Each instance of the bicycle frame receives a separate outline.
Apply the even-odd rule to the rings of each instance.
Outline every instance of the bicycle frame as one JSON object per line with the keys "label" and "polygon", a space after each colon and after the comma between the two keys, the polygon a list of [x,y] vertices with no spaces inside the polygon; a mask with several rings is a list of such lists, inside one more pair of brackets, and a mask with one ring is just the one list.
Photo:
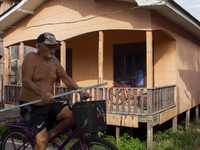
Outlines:
{"label": "bicycle frame", "polygon": [[[8,130],[9,133],[11,138],[12,143],[15,149],[18,150],[22,147],[25,146],[26,142],[30,141],[31,139],[35,146],[36,142],[35,135],[34,136],[31,132],[31,129],[27,127],[26,128],[24,123],[21,123],[14,121],[11,122],[7,122],[6,124],[8,127],[8,128],[2,135]],[[16,149],[11,133],[11,128],[17,128],[21,129],[26,132],[29,136],[29,138],[17,149]],[[75,136],[78,131],[77,127],[71,134],[63,143],[58,149],[58,150],[62,150],[67,143]],[[61,131],[51,138],[50,138],[49,142],[53,141],[55,138],[62,134],[66,131],[73,127],[74,125],[75,127],[75,122],[66,127]],[[79,143],[82,149],[83,150],[84,150],[84,148],[82,140],[83,139],[82,134],[79,134],[79,139],[74,143],[70,149],[74,147],[75,145]],[[88,138],[92,136],[87,136],[89,137],[85,137],[83,138]],[[26,148],[28,146],[27,144]]]}

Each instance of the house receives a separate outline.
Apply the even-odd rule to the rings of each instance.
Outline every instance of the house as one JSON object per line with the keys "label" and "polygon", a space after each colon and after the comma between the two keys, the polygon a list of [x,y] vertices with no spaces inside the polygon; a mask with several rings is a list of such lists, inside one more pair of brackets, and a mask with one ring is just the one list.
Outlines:
{"label": "house", "polygon": [[[17,103],[17,96],[21,83],[17,85],[11,85],[8,78],[9,64],[8,50],[10,46],[20,45],[20,67],[24,57],[24,46],[35,47],[37,36],[44,32],[52,32],[62,45],[57,48],[56,56],[60,61],[63,67],[68,73],[81,87],[85,87],[99,83],[108,82],[107,86],[90,91],[95,99],[105,99],[107,103],[107,120],[108,124],[117,126],[115,128],[118,136],[119,126],[124,126],[134,128],[138,128],[139,122],[147,123],[147,147],[151,150],[153,141],[153,126],[163,123],[172,118],[175,133],[177,126],[177,115],[185,112],[190,113],[190,109],[195,107],[197,111],[200,102],[199,95],[200,86],[198,82],[200,77],[199,73],[200,65],[200,22],[177,4],[173,1],[169,0],[86,0],[75,0],[71,1],[63,0],[21,0],[19,3],[12,7],[0,17],[0,33],[3,34],[4,58],[4,79],[5,95],[4,102],[8,104]],[[112,88],[114,82],[119,84],[125,83],[127,87],[125,88],[120,87]],[[58,85],[65,86],[61,81]]]}

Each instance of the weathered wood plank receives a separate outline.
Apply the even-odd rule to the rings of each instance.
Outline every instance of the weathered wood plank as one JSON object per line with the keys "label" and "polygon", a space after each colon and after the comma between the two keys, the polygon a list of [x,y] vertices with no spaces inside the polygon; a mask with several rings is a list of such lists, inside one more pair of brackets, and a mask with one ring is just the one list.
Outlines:
{"label": "weathered wood plank", "polygon": [[177,107],[175,107],[169,110],[167,110],[160,114],[160,123],[158,124],[161,124],[165,122],[170,119],[171,119],[177,115]]}
{"label": "weathered wood plank", "polygon": [[195,107],[195,123],[197,124],[199,121],[199,105]]}
{"label": "weathered wood plank", "polygon": [[176,134],[177,134],[177,116],[175,116],[172,120],[173,133]]}
{"label": "weathered wood plank", "polygon": [[128,115],[112,114],[107,113],[107,124],[110,125],[122,126],[127,127],[131,127],[138,128],[139,126],[138,120],[139,120],[138,116]]}
{"label": "weathered wood plank", "polygon": [[134,113],[137,113],[137,89],[134,89]]}
{"label": "weathered wood plank", "polygon": [[149,150],[153,149],[153,117],[152,116],[148,116],[147,129],[147,148],[148,150],[151,149]]}
{"label": "weathered wood plank", "polygon": [[120,139],[120,127],[118,126],[116,126],[116,141],[117,147],[119,145]]}
{"label": "weathered wood plank", "polygon": [[186,116],[185,129],[188,130],[189,129],[190,115],[190,109],[186,111]]}
{"label": "weathered wood plank", "polygon": [[123,115],[122,116],[122,121],[121,119],[122,125],[120,126],[129,127],[133,127],[138,128],[139,126],[138,120],[138,116]]}
{"label": "weathered wood plank", "polygon": [[147,93],[147,113],[152,113],[152,107],[153,109],[152,103],[153,105],[152,100],[152,91],[154,90],[148,90]]}

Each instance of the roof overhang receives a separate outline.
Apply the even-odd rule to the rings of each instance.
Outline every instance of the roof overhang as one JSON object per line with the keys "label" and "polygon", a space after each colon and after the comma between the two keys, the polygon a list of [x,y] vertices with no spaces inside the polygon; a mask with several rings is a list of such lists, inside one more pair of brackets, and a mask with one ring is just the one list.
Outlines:
{"label": "roof overhang", "polygon": [[120,1],[133,3],[137,3],[138,6],[144,7],[153,11],[161,15],[174,23],[185,30],[189,32],[193,35],[199,39],[200,39],[200,24],[199,20],[198,20],[188,12],[175,2],[172,0],[117,0]]}
{"label": "roof overhang", "polygon": [[11,8],[0,16],[0,34],[4,34],[4,31],[10,27],[12,27],[12,25],[16,23],[23,18],[30,14],[34,14],[34,10],[38,7],[45,1],[47,0],[22,0],[19,4],[11,6]]}
{"label": "roof overhang", "polygon": [[[144,7],[153,11],[163,16],[176,24],[180,27],[189,32],[193,35],[200,39],[200,23],[198,20],[185,10],[172,0],[122,0],[116,0],[119,1],[127,2],[131,3],[135,3],[139,6]],[[12,27],[13,23],[14,24],[26,16],[30,14],[34,14],[34,10],[42,4],[42,3],[47,0],[22,0],[18,5],[14,6],[7,12],[1,16],[0,17],[0,34],[4,34],[4,32],[8,27]]]}
{"label": "roof overhang", "polygon": [[161,5],[159,5],[145,6],[149,9],[156,12],[157,13],[163,16],[177,25],[190,33],[199,39],[200,39],[200,22],[198,20],[185,10],[176,3],[173,1],[166,1]]}

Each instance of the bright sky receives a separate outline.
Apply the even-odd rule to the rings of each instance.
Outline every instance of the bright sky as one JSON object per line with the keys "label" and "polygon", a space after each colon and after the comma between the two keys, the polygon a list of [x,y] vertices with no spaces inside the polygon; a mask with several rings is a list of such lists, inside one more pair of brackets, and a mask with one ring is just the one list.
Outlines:
{"label": "bright sky", "polygon": [[173,0],[178,4],[193,16],[200,21],[200,0]]}

